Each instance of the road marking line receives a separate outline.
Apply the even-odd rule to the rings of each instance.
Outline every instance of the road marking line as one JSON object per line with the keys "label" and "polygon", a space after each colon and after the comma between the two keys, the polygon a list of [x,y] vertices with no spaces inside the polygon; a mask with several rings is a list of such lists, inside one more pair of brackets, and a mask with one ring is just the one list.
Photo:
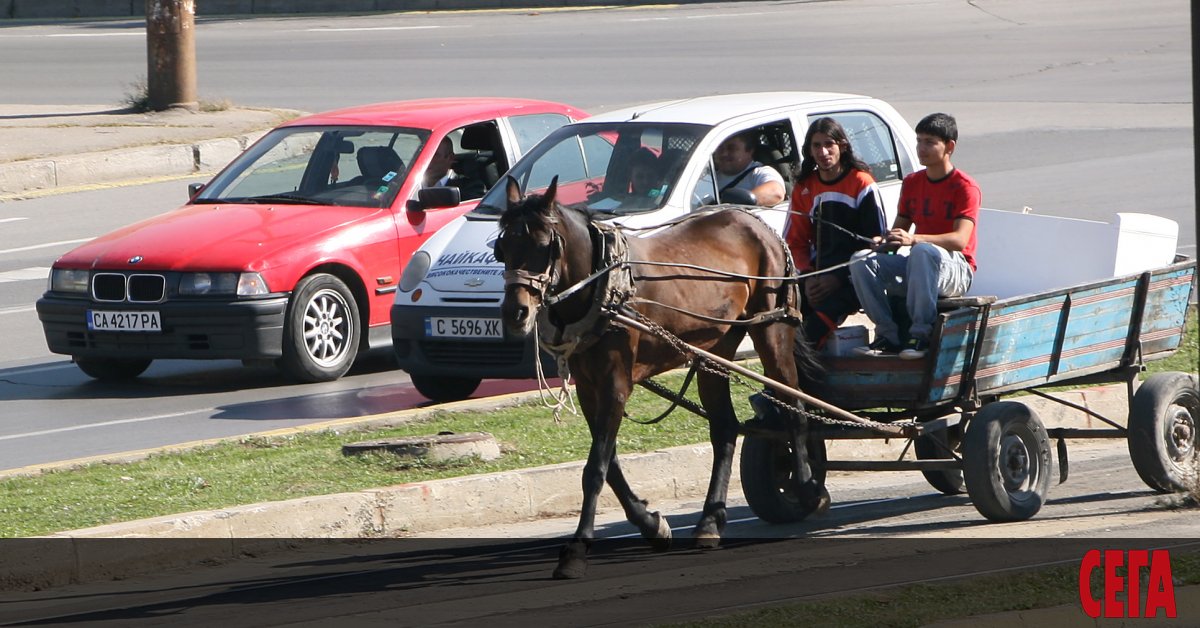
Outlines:
{"label": "road marking line", "polygon": [[26,217],[12,217],[10,218],[6,218],[0,219],[0,223],[20,221],[29,219]]}
{"label": "road marking line", "polygon": [[33,306],[18,306],[20,307],[0,308],[0,315],[25,313],[35,311],[36,308]]}
{"label": "road marking line", "polygon": [[66,33],[52,34],[44,35],[47,37],[108,37],[131,36],[136,36],[145,37],[145,31],[138,31],[136,32],[121,32],[99,33]]}
{"label": "road marking line", "polygon": [[43,248],[47,248],[65,245],[70,245],[88,242],[95,238],[84,238],[80,239],[52,242],[29,246],[0,250],[0,255],[4,254],[28,251]]}
{"label": "road marking line", "polygon": [[29,267],[29,268],[0,272],[0,283],[33,280],[45,280],[49,275],[50,267]]}
{"label": "road marking line", "polygon": [[712,14],[681,16],[660,17],[638,18],[631,18],[624,21],[631,22],[663,21],[684,19],[687,20],[697,20],[719,18],[736,17],[757,16],[766,15],[766,13],[760,13],[720,14]]}
{"label": "road marking line", "polygon": [[182,412],[144,417],[125,419],[45,430],[4,436],[0,436],[0,441],[47,435],[115,425],[135,423],[189,415],[209,411],[207,410],[193,410]]}
{"label": "road marking line", "polygon": [[[438,29],[446,27],[435,25],[426,25],[424,26],[402,26],[380,27],[355,27],[333,28],[314,28],[304,29],[304,32],[346,32],[369,31],[382,31],[415,30]],[[461,26],[455,26],[452,28],[467,28],[466,24]]]}

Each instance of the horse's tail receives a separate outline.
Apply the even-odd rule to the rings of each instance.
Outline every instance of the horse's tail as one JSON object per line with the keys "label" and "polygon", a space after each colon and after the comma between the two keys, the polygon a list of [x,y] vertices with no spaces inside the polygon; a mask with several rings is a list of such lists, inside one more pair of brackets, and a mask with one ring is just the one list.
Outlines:
{"label": "horse's tail", "polygon": [[[785,308],[787,320],[795,330],[795,341],[793,349],[794,358],[800,380],[800,387],[805,389],[805,383],[819,380],[825,369],[819,360],[817,350],[806,338],[800,315],[800,283],[797,278],[781,282],[779,300],[779,306]],[[790,249],[785,240],[772,229],[768,229],[777,236],[778,248],[783,252],[784,262],[784,276],[795,278],[796,274],[795,263]]]}
{"label": "horse's tail", "polygon": [[768,233],[772,235],[776,244],[775,249],[782,252],[783,261],[782,276],[791,278],[780,282],[776,290],[776,307],[784,309],[784,320],[794,328],[796,336],[793,352],[801,383],[818,380],[824,372],[824,368],[813,345],[806,339],[800,317],[800,283],[796,276],[796,268],[790,248],[782,236],[772,228],[758,215],[745,210],[740,211],[757,219]]}

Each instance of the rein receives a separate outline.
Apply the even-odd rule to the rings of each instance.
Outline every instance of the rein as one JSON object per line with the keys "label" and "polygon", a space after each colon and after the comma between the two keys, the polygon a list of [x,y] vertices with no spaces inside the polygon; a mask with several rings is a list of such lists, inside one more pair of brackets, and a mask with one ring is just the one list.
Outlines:
{"label": "rein", "polygon": [[[539,343],[554,355],[577,352],[585,334],[592,334],[586,344],[590,345],[604,331],[598,320],[602,318],[610,321],[618,305],[625,303],[637,303],[662,307],[706,322],[736,326],[750,326],[787,318],[790,314],[786,307],[758,313],[754,317],[739,319],[721,319],[653,300],[633,297],[635,291],[631,271],[632,266],[670,267],[701,271],[718,277],[762,281],[778,281],[784,284],[795,283],[806,277],[832,271],[847,266],[849,262],[798,275],[776,276],[749,275],[687,263],[634,260],[628,259],[622,228],[588,220],[588,227],[600,268],[581,280],[554,294],[547,294],[547,290],[557,279],[557,267],[553,258],[545,271],[535,274],[522,270],[504,271],[506,285],[525,285],[542,297],[539,318],[550,308],[598,281],[607,280],[612,284],[611,273],[616,270],[624,271],[620,275],[627,275],[628,287],[614,291],[610,284],[609,289],[598,291],[587,317],[560,329],[546,318],[547,326],[558,331],[557,338],[546,339],[539,334]],[[676,225],[704,214],[693,214],[669,222],[635,230],[643,231]],[[561,237],[556,230],[553,236],[561,248]],[[615,246],[621,247],[619,252],[610,249]]]}

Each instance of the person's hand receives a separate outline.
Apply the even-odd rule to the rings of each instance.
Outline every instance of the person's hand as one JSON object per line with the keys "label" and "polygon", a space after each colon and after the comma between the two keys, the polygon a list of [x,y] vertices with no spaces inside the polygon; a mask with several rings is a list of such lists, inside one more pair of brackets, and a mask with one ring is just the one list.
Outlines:
{"label": "person's hand", "polygon": [[870,248],[873,251],[880,254],[886,254],[897,250],[899,247],[890,243],[881,236],[873,236]]}
{"label": "person's hand", "polygon": [[892,228],[885,236],[884,240],[885,244],[889,245],[895,248],[914,245],[916,242],[914,235],[905,229],[900,229]]}
{"label": "person's hand", "polygon": [[804,282],[804,290],[805,296],[812,304],[819,304],[830,296],[841,287],[841,280],[836,276],[827,273],[806,278]]}

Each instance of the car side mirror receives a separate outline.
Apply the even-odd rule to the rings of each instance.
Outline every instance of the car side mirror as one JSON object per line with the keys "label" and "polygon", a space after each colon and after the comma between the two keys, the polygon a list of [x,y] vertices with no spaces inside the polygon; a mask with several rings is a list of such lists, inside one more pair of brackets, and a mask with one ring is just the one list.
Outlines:
{"label": "car side mirror", "polygon": [[418,190],[417,199],[407,202],[408,211],[418,212],[430,209],[456,207],[461,203],[461,194],[459,188],[448,186],[442,187],[429,187]]}
{"label": "car side mirror", "polygon": [[757,204],[756,196],[750,191],[739,188],[732,188],[721,192],[721,201],[724,203],[753,206]]}
{"label": "car side mirror", "polygon": [[204,189],[205,185],[204,183],[190,183],[188,186],[188,199],[189,201],[193,199]]}

